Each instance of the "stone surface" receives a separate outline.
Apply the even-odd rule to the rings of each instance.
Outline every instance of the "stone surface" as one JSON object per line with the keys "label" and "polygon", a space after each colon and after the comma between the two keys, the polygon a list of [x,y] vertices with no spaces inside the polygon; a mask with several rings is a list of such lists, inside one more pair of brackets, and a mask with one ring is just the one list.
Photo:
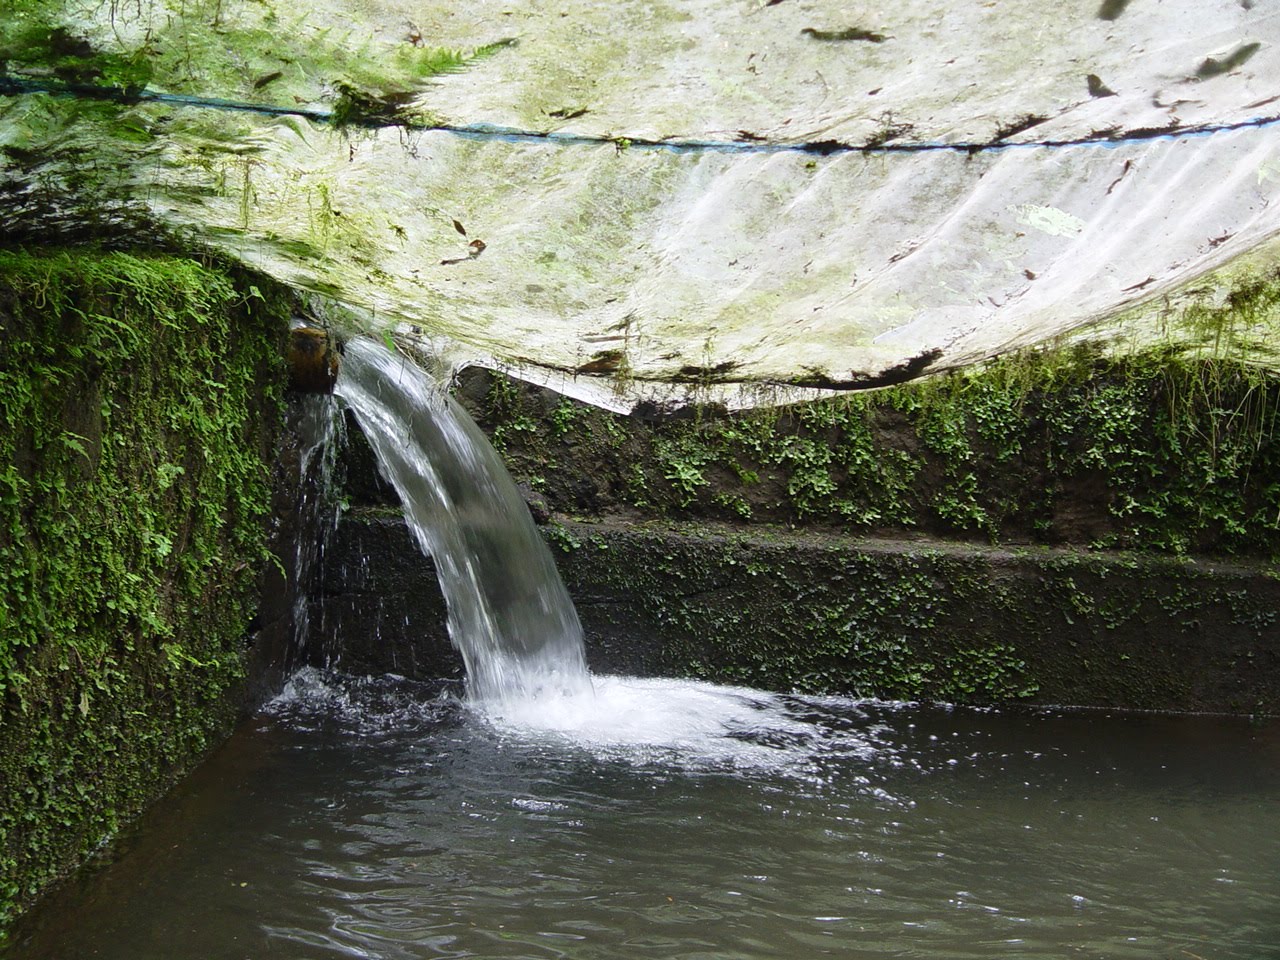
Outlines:
{"label": "stone surface", "polygon": [[461,660],[449,641],[445,623],[446,612],[433,563],[419,551],[400,516],[375,509],[349,512],[326,546],[309,612],[310,632],[300,656],[314,665],[331,666],[355,674],[392,673],[414,678],[462,677]]}
{"label": "stone surface", "polygon": [[[807,535],[689,525],[636,525],[563,522],[544,528],[586,630],[590,666],[597,672],[696,677],[773,689],[966,703],[1022,703],[1167,710],[1274,714],[1280,701],[1280,658],[1270,642],[1280,601],[1280,582],[1253,567],[1129,555]],[[401,520],[382,512],[356,509],[341,522],[326,562],[320,612],[326,658],[347,670],[423,677],[458,676],[459,665],[444,628],[444,611],[431,564],[418,552]]]}

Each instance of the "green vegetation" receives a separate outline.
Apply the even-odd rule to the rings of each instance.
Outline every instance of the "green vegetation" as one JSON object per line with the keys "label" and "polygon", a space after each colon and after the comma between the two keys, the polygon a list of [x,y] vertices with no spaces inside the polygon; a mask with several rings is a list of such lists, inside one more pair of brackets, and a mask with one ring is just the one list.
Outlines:
{"label": "green vegetation", "polygon": [[[549,420],[535,394],[496,378],[476,414],[501,441],[516,476],[536,472],[554,509],[568,515],[602,513],[815,525],[876,534],[915,532],[996,542],[1074,543],[1093,547],[1276,556],[1280,530],[1280,378],[1243,361],[1164,349],[1116,357],[1083,346],[1010,355],[982,366],[866,393],[729,415],[706,409],[692,418],[645,422],[560,402]],[[1207,337],[1230,338],[1221,312],[1199,318]]]}
{"label": "green vegetation", "polygon": [[[169,234],[199,233],[207,241],[241,240],[248,230],[289,260],[351,262],[372,282],[389,279],[368,256],[373,238],[407,237],[404,226],[347,199],[334,172],[280,175],[269,145],[291,137],[318,138],[311,119],[342,132],[320,134],[335,156],[354,156],[368,127],[431,126],[441,120],[421,106],[421,94],[434,78],[467,68],[515,43],[499,37],[466,51],[438,46],[408,22],[403,33],[345,26],[346,13],[316,8],[291,16],[260,0],[170,0],[96,7],[60,0],[15,0],[0,22],[0,107],[0,160],[10,240],[40,241],[52,232],[77,240],[127,236],[154,238],[157,207]],[[316,268],[312,292],[338,293],[337,269]],[[402,128],[405,150],[416,149]]]}
{"label": "green vegetation", "polygon": [[95,848],[189,767],[230,728],[262,563],[289,304],[274,288],[187,259],[85,251],[42,254],[0,249],[0,782],[0,923]]}
{"label": "green vegetation", "polygon": [[1254,566],[1219,566],[1155,555],[1086,553],[1040,548],[944,547],[752,528],[734,533],[694,523],[600,524],[569,522],[547,528],[567,585],[576,597],[586,630],[610,654],[630,661],[628,669],[781,690],[974,704],[1055,703],[1169,710],[1212,710],[1274,714],[1280,701],[1280,683],[1268,654],[1280,584]]}
{"label": "green vegetation", "polygon": [[285,18],[272,3],[225,0],[191,0],[143,5],[112,4],[110,15],[92,26],[84,21],[84,11],[62,0],[24,0],[20,10],[0,21],[0,68],[10,75],[46,78],[137,92],[152,85],[167,92],[273,105],[321,107],[327,101],[342,122],[401,123],[409,117],[402,109],[409,96],[432,78],[462,69],[515,42],[504,38],[469,51],[435,46],[410,23],[400,35],[379,36],[371,31],[339,27],[322,11]]}

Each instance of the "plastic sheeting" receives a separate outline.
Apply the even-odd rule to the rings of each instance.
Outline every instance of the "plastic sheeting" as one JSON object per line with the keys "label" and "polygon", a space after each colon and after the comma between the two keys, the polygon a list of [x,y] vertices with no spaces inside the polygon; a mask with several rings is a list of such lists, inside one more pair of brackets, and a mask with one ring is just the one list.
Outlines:
{"label": "plastic sheeting", "polygon": [[[866,387],[970,362],[1085,328],[1166,336],[1170,304],[1220,301],[1235,285],[1274,278],[1280,207],[1280,13],[1266,0],[1104,0],[1098,5],[905,2],[890,6],[821,0],[652,0],[368,3],[136,3],[115,6],[35,3],[8,14],[63,28],[54,47],[81,53],[80,74],[8,51],[8,97],[0,99],[0,136],[14,184],[0,199],[12,220],[74,229],[77,219],[154,222],[347,307],[363,323],[388,323],[453,355],[552,375],[553,385],[617,407],[641,396],[721,398],[744,404],[778,397],[771,386]],[[428,80],[437,46],[473,52]],[[85,105],[86,90],[115,84],[129,94]],[[1255,339],[1266,356],[1274,317],[1261,317]],[[89,49],[108,65],[85,68]]]}

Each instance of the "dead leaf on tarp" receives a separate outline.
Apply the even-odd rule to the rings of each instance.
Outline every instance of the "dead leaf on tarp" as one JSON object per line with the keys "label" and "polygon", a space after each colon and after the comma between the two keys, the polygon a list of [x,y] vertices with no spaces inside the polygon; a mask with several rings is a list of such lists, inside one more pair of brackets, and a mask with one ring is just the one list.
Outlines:
{"label": "dead leaf on tarp", "polygon": [[1156,281],[1155,276],[1149,276],[1144,280],[1129,286],[1121,288],[1123,292],[1129,292],[1143,289]]}
{"label": "dead leaf on tarp", "polygon": [[440,265],[453,265],[476,259],[486,248],[486,243],[482,240],[477,238],[471,241],[468,245],[469,251],[467,256],[454,258],[445,259],[440,261]]}
{"label": "dead leaf on tarp", "polygon": [[578,374],[601,374],[614,373],[621,368],[625,355],[624,350],[608,349],[595,353],[591,359],[575,368],[574,372]]}
{"label": "dead leaf on tarp", "polygon": [[892,38],[876,31],[855,27],[833,30],[826,30],[807,27],[800,30],[801,34],[816,40],[826,42],[860,41],[875,43],[881,43]]}
{"label": "dead leaf on tarp", "polygon": [[1098,98],[1112,97],[1117,95],[1115,91],[1108,87],[1097,74],[1091,74],[1086,76],[1087,91],[1091,97]]}

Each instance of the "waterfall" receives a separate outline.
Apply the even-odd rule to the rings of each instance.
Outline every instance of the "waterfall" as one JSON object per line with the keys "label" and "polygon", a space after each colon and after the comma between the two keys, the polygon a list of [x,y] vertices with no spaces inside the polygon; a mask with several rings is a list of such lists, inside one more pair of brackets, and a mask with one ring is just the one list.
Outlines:
{"label": "waterfall", "polygon": [[469,699],[500,706],[549,697],[573,696],[591,690],[585,663],[581,625],[550,554],[504,464],[467,413],[449,397],[443,385],[412,361],[365,337],[348,342],[335,392],[353,411],[377,457],[382,472],[400,496],[408,525],[421,549],[433,558],[447,606],[449,634],[465,661]]}

